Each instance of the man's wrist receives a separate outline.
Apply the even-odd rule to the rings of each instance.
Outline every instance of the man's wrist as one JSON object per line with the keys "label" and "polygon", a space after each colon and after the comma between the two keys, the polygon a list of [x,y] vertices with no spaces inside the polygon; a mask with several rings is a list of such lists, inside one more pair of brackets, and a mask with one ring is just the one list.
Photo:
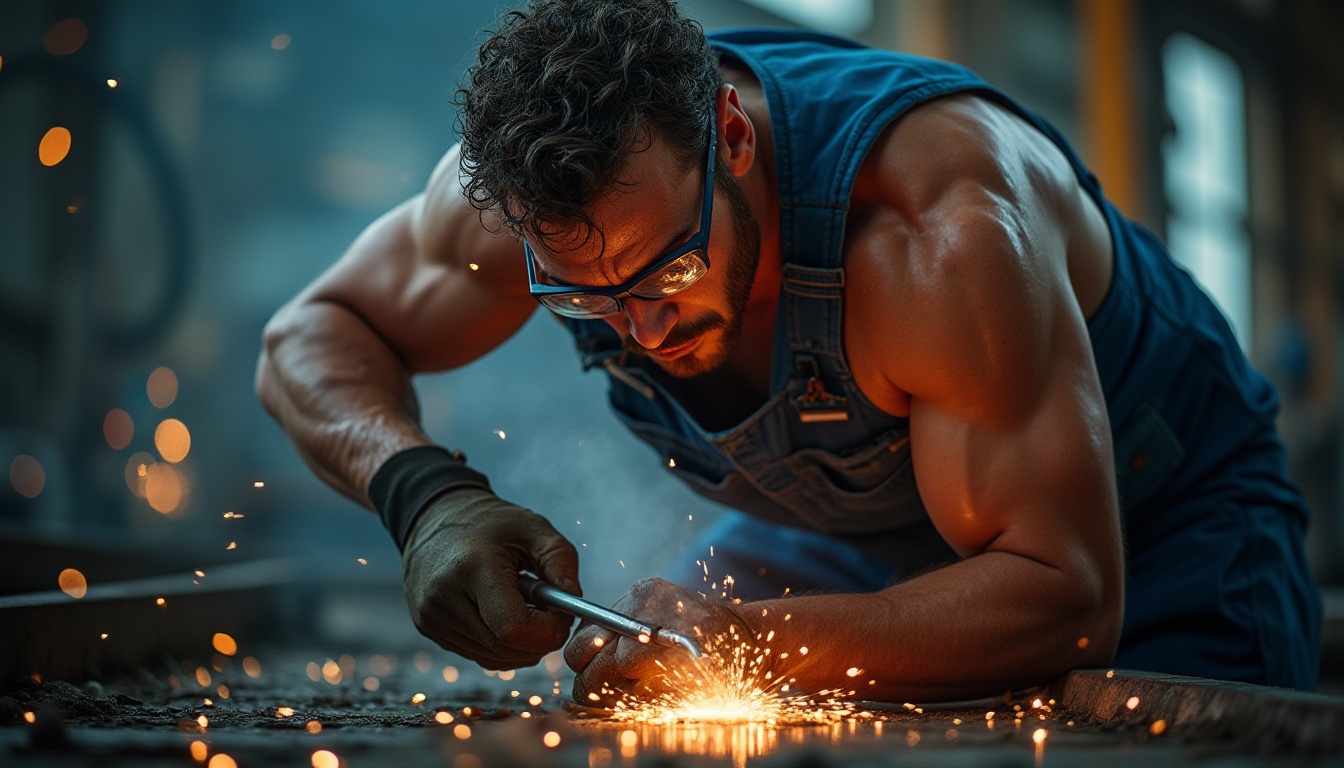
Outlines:
{"label": "man's wrist", "polygon": [[368,489],[369,498],[400,550],[404,548],[416,519],[428,504],[448,490],[463,487],[475,487],[490,491],[487,477],[466,466],[464,454],[438,446],[419,446],[398,452],[386,461],[373,476]]}

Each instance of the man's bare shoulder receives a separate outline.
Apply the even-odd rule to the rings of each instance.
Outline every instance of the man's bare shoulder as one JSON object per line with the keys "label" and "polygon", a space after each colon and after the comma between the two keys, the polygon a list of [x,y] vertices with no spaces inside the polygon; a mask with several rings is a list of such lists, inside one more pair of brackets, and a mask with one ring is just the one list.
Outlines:
{"label": "man's bare shoulder", "polygon": [[423,259],[427,262],[470,277],[477,282],[514,298],[527,298],[527,285],[521,257],[523,248],[517,237],[509,233],[496,212],[476,210],[467,199],[463,190],[465,179],[460,163],[460,145],[455,144],[441,159],[432,173],[411,217],[410,225]]}
{"label": "man's bare shoulder", "polygon": [[856,181],[845,259],[849,288],[846,315],[847,349],[858,376],[871,382],[866,389],[932,396],[952,390],[972,391],[970,384],[1025,373],[1020,365],[1003,365],[1005,349],[1032,363],[1040,353],[1032,336],[1041,330],[1038,302],[1067,282],[1065,263],[1068,226],[1061,207],[1078,186],[1066,159],[1045,137],[1005,108],[975,96],[954,96],[917,108],[889,127],[872,148]]}

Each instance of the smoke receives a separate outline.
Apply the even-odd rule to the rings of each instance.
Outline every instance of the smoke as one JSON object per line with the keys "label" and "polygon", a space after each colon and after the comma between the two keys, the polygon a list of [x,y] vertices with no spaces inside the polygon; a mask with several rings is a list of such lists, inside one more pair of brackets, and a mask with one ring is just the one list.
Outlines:
{"label": "smoke", "polygon": [[466,451],[471,465],[488,475],[499,496],[544,515],[580,550],[580,576],[587,597],[608,604],[623,595],[634,581],[654,574],[689,551],[695,536],[715,517],[718,507],[694,494],[677,480],[652,449],[634,437],[616,418],[607,402],[607,382],[604,373],[582,373],[571,339],[548,315],[538,313],[515,338],[476,364],[420,386],[426,429],[443,444]]}

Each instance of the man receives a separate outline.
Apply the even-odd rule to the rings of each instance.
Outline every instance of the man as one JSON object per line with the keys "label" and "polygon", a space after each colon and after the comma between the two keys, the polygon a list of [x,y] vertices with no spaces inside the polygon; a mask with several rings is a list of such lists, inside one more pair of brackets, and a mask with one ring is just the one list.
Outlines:
{"label": "man", "polygon": [[[730,515],[711,540],[737,580],[741,604],[697,595],[695,575],[639,582],[618,607],[713,644],[719,636],[772,637],[768,670],[807,690],[848,686],[859,669],[867,698],[903,701],[966,698],[1044,682],[1071,668],[1109,664],[1305,688],[1314,686],[1321,607],[1301,550],[1307,510],[1287,475],[1274,424],[1277,394],[1246,362],[1222,317],[1152,237],[1105,203],[1094,180],[1055,131],[962,68],[805,33],[757,30],[705,36],[666,0],[537,0],[484,43],[461,96],[463,141],[443,158],[424,192],[370,225],[340,261],[276,315],[267,330],[257,390],[315,472],[349,497],[378,509],[403,551],[404,586],[417,628],[444,647],[494,668],[528,665],[565,642],[569,620],[525,605],[514,582],[521,569],[578,594],[577,553],[541,516],[495,497],[485,478],[421,431],[410,376],[465,365],[509,338],[542,302],[570,327],[586,365],[607,370],[616,412],[697,490],[765,521]],[[566,647],[579,702],[656,682],[667,652],[584,626]]]}

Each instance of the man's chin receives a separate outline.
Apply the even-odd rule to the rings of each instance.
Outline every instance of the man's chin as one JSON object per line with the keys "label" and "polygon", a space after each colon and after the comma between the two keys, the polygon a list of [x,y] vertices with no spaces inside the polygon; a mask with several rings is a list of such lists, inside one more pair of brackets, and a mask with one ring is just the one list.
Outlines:
{"label": "man's chin", "polygon": [[721,365],[728,358],[718,339],[706,338],[686,354],[670,359],[662,358],[655,355],[648,355],[663,371],[677,378],[690,378],[710,372]]}

